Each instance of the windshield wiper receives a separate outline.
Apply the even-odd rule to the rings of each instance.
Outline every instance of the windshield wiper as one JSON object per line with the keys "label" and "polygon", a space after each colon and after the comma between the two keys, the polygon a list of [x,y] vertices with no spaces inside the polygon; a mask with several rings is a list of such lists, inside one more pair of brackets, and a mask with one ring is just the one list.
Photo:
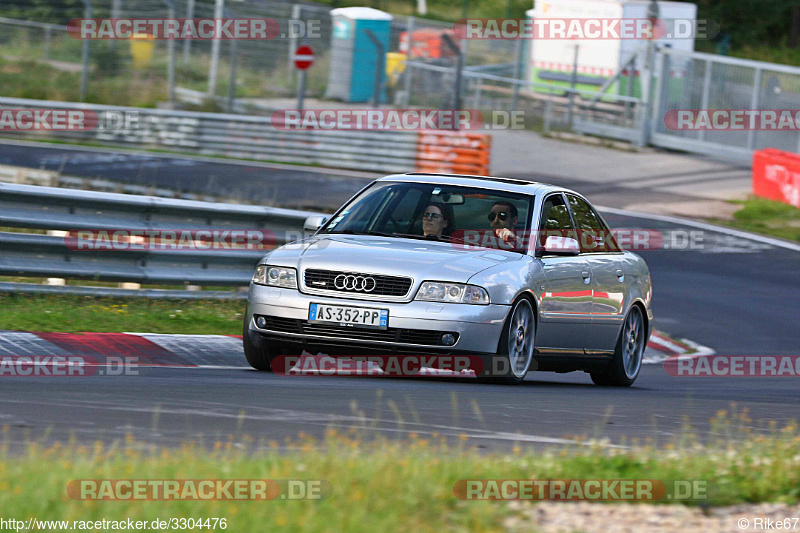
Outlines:
{"label": "windshield wiper", "polygon": [[330,234],[364,235],[380,236],[398,238],[408,238],[420,240],[431,240],[431,236],[427,237],[419,234],[397,233],[389,233],[370,230],[364,230],[358,231],[351,229],[347,229],[337,232],[330,232]]}
{"label": "windshield wiper", "polygon": [[368,235],[390,237],[395,237],[398,235],[396,234],[375,231],[371,230],[366,230],[358,231],[351,229],[346,229],[341,231],[335,232],[329,232],[335,234],[362,235]]}

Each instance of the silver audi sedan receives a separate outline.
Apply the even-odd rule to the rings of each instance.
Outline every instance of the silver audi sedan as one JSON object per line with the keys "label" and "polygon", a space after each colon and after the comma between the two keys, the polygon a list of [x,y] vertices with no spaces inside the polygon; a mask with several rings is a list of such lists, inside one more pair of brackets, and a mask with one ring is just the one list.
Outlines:
{"label": "silver audi sedan", "polygon": [[490,382],[520,383],[529,371],[586,371],[597,385],[630,386],[637,378],[653,320],[651,277],[644,259],[620,248],[598,211],[579,193],[560,187],[520,179],[420,173],[385,176],[368,185],[331,216],[311,216],[304,223],[309,238],[272,250],[259,262],[250,285],[243,330],[244,354],[252,367],[267,371],[278,356],[321,352],[340,357],[382,353],[401,358],[430,354],[445,356],[468,355],[479,378]]}

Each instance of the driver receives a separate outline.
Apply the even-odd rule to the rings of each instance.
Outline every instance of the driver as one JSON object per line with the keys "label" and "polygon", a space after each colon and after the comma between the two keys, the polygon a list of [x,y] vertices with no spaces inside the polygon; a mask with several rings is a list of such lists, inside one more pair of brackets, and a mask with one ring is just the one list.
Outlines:
{"label": "driver", "polygon": [[437,203],[429,203],[426,206],[422,215],[423,236],[435,236],[448,235],[452,230],[452,225],[453,219],[452,212],[449,205]]}

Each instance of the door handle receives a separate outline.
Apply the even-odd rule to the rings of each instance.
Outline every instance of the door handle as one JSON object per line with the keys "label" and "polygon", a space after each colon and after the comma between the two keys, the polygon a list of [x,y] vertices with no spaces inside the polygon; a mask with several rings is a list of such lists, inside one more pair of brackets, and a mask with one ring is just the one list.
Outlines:
{"label": "door handle", "polygon": [[619,281],[622,282],[624,281],[624,274],[622,270],[617,270],[616,273],[617,276]]}
{"label": "door handle", "polygon": [[582,274],[583,280],[584,278],[584,283],[588,284],[590,281],[590,277],[591,279],[590,273],[587,271],[583,271]]}

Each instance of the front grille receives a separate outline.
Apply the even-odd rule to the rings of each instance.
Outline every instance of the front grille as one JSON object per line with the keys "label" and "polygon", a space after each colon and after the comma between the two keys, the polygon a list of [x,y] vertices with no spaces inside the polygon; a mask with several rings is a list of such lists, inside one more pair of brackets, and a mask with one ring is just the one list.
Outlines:
{"label": "front grille", "polygon": [[[305,286],[312,289],[326,290],[351,293],[390,296],[403,296],[407,294],[412,284],[412,278],[372,274],[368,274],[340,271],[331,271],[315,269],[307,269],[304,273]],[[334,279],[340,275],[352,275],[356,276],[369,277],[375,280],[375,289],[369,292],[360,291],[353,289],[337,289],[334,284]]]}
{"label": "front grille", "polygon": [[385,330],[378,330],[339,326],[335,324],[311,323],[301,319],[292,319],[269,316],[264,316],[266,323],[263,329],[283,333],[296,333],[335,338],[341,338],[357,340],[393,342],[411,344],[441,346],[441,337],[446,333],[452,333],[458,339],[458,333],[441,331],[411,329],[389,328]]}

